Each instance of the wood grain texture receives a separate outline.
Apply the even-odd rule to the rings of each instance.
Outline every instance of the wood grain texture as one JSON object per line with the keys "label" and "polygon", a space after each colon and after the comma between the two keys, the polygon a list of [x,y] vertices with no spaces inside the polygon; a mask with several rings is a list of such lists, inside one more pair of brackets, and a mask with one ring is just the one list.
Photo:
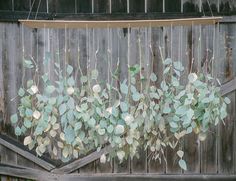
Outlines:
{"label": "wood grain texture", "polygon": [[[216,127],[211,125],[210,130],[207,134],[207,139],[203,142],[201,142],[201,173],[217,173],[217,151],[216,153],[217,147],[217,139],[218,131]],[[203,61],[202,59],[201,67],[204,71],[210,74],[215,77],[217,77],[217,71],[215,71],[215,67],[218,63],[216,58],[214,57],[217,57],[216,53],[215,44],[218,44],[218,42],[215,42],[216,38],[214,34],[215,30],[214,27],[212,27],[206,26],[204,30],[203,31],[203,37],[207,37],[202,42],[202,47],[206,48],[202,51],[206,53],[205,54]]]}
{"label": "wood grain texture", "polygon": [[[51,170],[51,169],[55,168],[55,166],[37,157],[33,154],[17,146],[16,147],[16,143],[14,144],[10,143],[10,140],[6,138],[6,136],[1,135],[0,140],[0,144],[6,148],[4,149],[8,149],[12,151],[6,152],[5,153],[5,158],[7,162],[11,163],[12,162],[8,160],[8,156],[9,158],[9,159],[13,160],[14,163],[17,164],[17,154],[18,154],[26,158],[35,163],[39,164],[39,165],[47,170]],[[1,158],[4,159],[4,157]]]}

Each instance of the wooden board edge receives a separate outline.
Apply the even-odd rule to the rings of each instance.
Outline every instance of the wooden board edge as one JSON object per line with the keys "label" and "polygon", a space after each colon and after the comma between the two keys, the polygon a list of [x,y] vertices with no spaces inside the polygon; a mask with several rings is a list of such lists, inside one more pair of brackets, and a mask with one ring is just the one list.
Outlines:
{"label": "wooden board edge", "polygon": [[15,145],[14,145],[3,139],[3,137],[0,137],[0,144],[5,147],[13,151],[27,159],[37,164],[41,167],[47,170],[48,171],[49,171],[55,168],[55,166],[43,160],[31,153],[20,148]]}
{"label": "wooden board edge", "polygon": [[95,151],[88,155],[82,158],[76,160],[62,167],[51,170],[52,173],[70,173],[96,160],[100,158],[102,154],[108,154],[111,150],[111,146],[109,146],[111,145],[107,146],[102,149],[99,152]]}
{"label": "wooden board edge", "polygon": [[213,25],[221,21],[223,17],[201,17],[203,18],[199,18],[171,19],[166,19],[144,20],[129,20],[97,21],[83,21],[61,20],[22,20],[24,19],[19,20],[20,23],[28,27],[33,28],[109,28],[120,28],[141,27],[152,27],[173,26],[182,26],[180,25],[189,26],[202,24],[204,25],[208,25],[212,24]]}

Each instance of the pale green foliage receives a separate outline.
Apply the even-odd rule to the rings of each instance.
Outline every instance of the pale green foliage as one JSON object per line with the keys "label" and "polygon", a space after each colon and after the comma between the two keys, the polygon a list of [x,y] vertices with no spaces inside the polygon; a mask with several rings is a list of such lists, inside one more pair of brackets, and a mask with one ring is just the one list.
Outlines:
{"label": "pale green foliage", "polygon": [[[15,131],[16,135],[26,135],[24,143],[31,149],[35,148],[38,155],[44,154],[49,148],[53,148],[53,153],[56,157],[60,152],[63,161],[68,161],[73,158],[86,154],[90,151],[95,149],[99,150],[107,144],[110,144],[113,149],[109,157],[117,157],[121,161],[129,157],[138,156],[138,148],[143,147],[150,150],[150,154],[153,159],[165,159],[164,151],[166,147],[175,148],[183,137],[193,132],[200,135],[200,139],[208,131],[211,125],[216,125],[227,116],[227,105],[231,101],[227,98],[222,98],[220,94],[220,89],[214,86],[214,80],[208,75],[198,75],[194,73],[189,74],[187,85],[181,85],[180,79],[181,73],[184,69],[180,62],[174,62],[170,58],[163,61],[164,66],[163,79],[159,87],[157,84],[157,76],[152,72],[148,78],[142,78],[142,81],[148,83],[146,89],[141,91],[137,81],[140,73],[140,68],[137,64],[129,68],[130,77],[120,82],[119,89],[109,84],[101,84],[98,80],[98,70],[91,71],[88,75],[75,78],[73,74],[74,68],[69,64],[66,69],[66,78],[61,70],[59,63],[55,63],[55,72],[59,80],[52,83],[46,73],[41,77],[43,84],[43,89],[39,90],[38,83],[34,80],[28,80],[26,88],[20,88],[18,94],[21,98],[18,113],[11,116],[11,122],[16,126]],[[180,149],[177,153],[179,157],[179,166],[186,171],[187,168],[186,162],[183,160],[184,154]],[[25,64],[29,69],[34,67],[32,61],[25,60]],[[103,154],[102,162],[109,160]],[[48,55],[44,63],[46,64],[49,60],[50,56]],[[80,81],[78,86],[75,80]],[[115,75],[112,76],[116,79]]]}

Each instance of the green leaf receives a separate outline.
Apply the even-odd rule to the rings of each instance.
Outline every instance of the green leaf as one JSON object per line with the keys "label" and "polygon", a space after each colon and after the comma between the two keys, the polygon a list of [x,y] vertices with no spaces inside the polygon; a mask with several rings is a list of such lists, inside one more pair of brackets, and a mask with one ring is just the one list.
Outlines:
{"label": "green leaf", "polygon": [[120,105],[121,111],[123,112],[127,112],[128,110],[128,106],[125,102],[121,102]]}
{"label": "green leaf", "polygon": [[70,97],[67,103],[67,107],[70,109],[74,109],[75,107],[75,102],[73,98],[71,97]]}
{"label": "green leaf", "polygon": [[170,67],[166,67],[163,72],[163,74],[167,74],[170,70]]}
{"label": "green leaf", "polygon": [[25,112],[25,114],[27,117],[31,117],[33,115],[33,111],[31,109],[27,108]]}
{"label": "green leaf", "polygon": [[67,108],[66,104],[61,104],[59,107],[59,111],[60,115],[62,115],[66,112]]}
{"label": "green leaf", "polygon": [[169,104],[165,104],[163,111],[164,114],[167,114],[171,112],[171,110],[169,106]]}
{"label": "green leaf", "polygon": [[183,64],[182,66],[181,62],[177,61],[178,62],[173,62],[174,67],[176,70],[183,71],[184,69]]}
{"label": "green leaf", "polygon": [[16,136],[20,136],[21,134],[21,130],[19,126],[18,125],[15,129],[15,134]]}
{"label": "green leaf", "polygon": [[161,83],[161,87],[163,91],[167,91],[168,89],[168,87],[165,81],[162,81]]}
{"label": "green leaf", "polygon": [[73,140],[74,142],[75,137],[75,133],[71,126],[68,126],[65,130],[65,139],[68,144],[72,144]]}
{"label": "green leaf", "polygon": [[29,69],[34,68],[34,66],[31,60],[24,59],[24,67],[29,68]]}
{"label": "green leaf", "polygon": [[80,78],[81,82],[82,83],[86,83],[88,81],[87,76],[83,76]]}
{"label": "green leaf", "polygon": [[18,95],[21,97],[23,97],[25,93],[24,89],[22,88],[21,87],[18,91]]}
{"label": "green leaf", "polygon": [[49,81],[48,74],[46,72],[42,77],[42,78],[45,84],[46,82],[47,84],[48,79]]}
{"label": "green leaf", "polygon": [[206,97],[202,99],[202,103],[209,103],[210,101],[211,100],[207,97]]}
{"label": "green leaf", "polygon": [[31,128],[32,124],[33,123],[29,120],[25,120],[24,122],[24,126],[27,128]]}
{"label": "green leaf", "polygon": [[117,154],[118,159],[121,161],[123,161],[123,160],[125,156],[125,152],[123,151],[118,151]]}
{"label": "green leaf", "polygon": [[67,80],[67,84],[70,86],[74,86],[75,85],[75,81],[73,77],[71,77]]}
{"label": "green leaf", "polygon": [[171,127],[172,128],[178,128],[178,124],[175,122],[171,122],[169,123]]}
{"label": "green leaf", "polygon": [[95,68],[93,71],[92,69],[91,78],[91,79],[95,79],[94,80],[98,78],[98,72]]}
{"label": "green leaf", "polygon": [[184,156],[184,152],[182,150],[178,150],[180,151],[177,151],[177,155],[181,158]]}
{"label": "green leaf", "polygon": [[71,74],[73,71],[73,67],[70,65],[67,66],[67,71],[68,75],[72,75]]}
{"label": "green leaf", "polygon": [[13,114],[10,118],[12,124],[16,124],[18,120],[18,118],[17,114]]}
{"label": "green leaf", "polygon": [[46,93],[51,94],[55,91],[55,87],[52,85],[48,85],[50,86],[47,86],[45,90],[46,90]]}
{"label": "green leaf", "polygon": [[82,126],[82,123],[81,122],[77,122],[74,127],[75,131],[80,130]]}
{"label": "green leaf", "polygon": [[231,102],[229,98],[227,96],[226,98],[225,96],[224,101],[226,104],[230,104]]}
{"label": "green leaf", "polygon": [[45,57],[43,63],[44,65],[48,65],[51,60],[51,53],[47,51],[46,53],[45,51]]}
{"label": "green leaf", "polygon": [[133,138],[131,136],[127,136],[129,137],[126,137],[126,140],[129,145],[133,144]]}
{"label": "green leaf", "polygon": [[190,83],[192,83],[196,81],[198,77],[195,73],[191,73],[188,75],[188,79]]}
{"label": "green leaf", "polygon": [[124,94],[128,94],[128,86],[124,83],[122,83],[120,87],[121,92]]}
{"label": "green leaf", "polygon": [[122,125],[117,125],[115,128],[115,134],[118,135],[125,133],[124,132],[124,126]]}
{"label": "green leaf", "polygon": [[132,94],[132,99],[135,101],[139,101],[141,97],[139,93],[137,92],[134,94]]}
{"label": "green leaf", "polygon": [[57,100],[56,97],[52,97],[48,99],[50,100],[47,102],[51,105],[55,105]]}
{"label": "green leaf", "polygon": [[88,120],[88,124],[91,128],[95,127],[96,123],[96,120],[93,118],[92,118]]}
{"label": "green leaf", "polygon": [[109,125],[107,128],[108,133],[112,134],[111,133],[113,132],[114,128],[112,125]]}
{"label": "green leaf", "polygon": [[180,167],[184,170],[187,170],[187,166],[185,161],[182,159],[180,161],[179,159],[179,163],[178,161]]}
{"label": "green leaf", "polygon": [[157,76],[153,73],[151,73],[150,78],[150,80],[154,82],[157,81]]}
{"label": "green leaf", "polygon": [[172,63],[172,60],[169,58],[168,58],[164,60],[164,65],[168,65]]}
{"label": "green leaf", "polygon": [[99,128],[98,130],[98,134],[102,136],[103,135],[104,135],[106,131],[105,130],[104,128]]}
{"label": "green leaf", "polygon": [[176,114],[178,115],[182,115],[181,116],[186,114],[187,110],[188,109],[184,106],[179,106],[176,110]]}

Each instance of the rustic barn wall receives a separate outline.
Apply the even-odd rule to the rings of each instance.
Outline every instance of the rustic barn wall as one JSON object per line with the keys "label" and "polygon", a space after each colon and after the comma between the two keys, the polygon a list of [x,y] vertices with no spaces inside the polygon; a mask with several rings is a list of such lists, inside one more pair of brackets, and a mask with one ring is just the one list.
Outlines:
{"label": "rustic barn wall", "polygon": [[[18,102],[17,91],[21,84],[26,82],[26,80],[32,77],[32,72],[22,69],[22,64],[23,56],[26,58],[32,57],[39,65],[40,72],[49,72],[50,80],[56,80],[53,70],[53,63],[56,59],[58,53],[62,64],[71,64],[77,67],[79,62],[85,74],[96,66],[101,73],[100,78],[106,81],[111,81],[111,75],[107,70],[109,65],[114,68],[119,59],[120,62],[121,79],[124,79],[127,73],[127,62],[133,65],[141,62],[141,66],[147,76],[152,68],[157,74],[161,74],[160,53],[159,47],[166,57],[171,57],[175,60],[181,60],[187,69],[185,75],[191,69],[195,72],[204,71],[204,64],[208,61],[213,60],[212,73],[219,78],[223,84],[232,79],[235,73],[235,55],[233,50],[236,48],[235,33],[236,24],[221,24],[219,28],[221,33],[217,34],[217,26],[168,27],[162,28],[136,28],[126,31],[122,29],[80,29],[76,30],[68,29],[41,29],[35,30],[12,23],[1,23],[1,44],[0,48],[2,69],[1,74],[2,78],[0,87],[4,108],[2,126],[3,131],[15,138],[12,127],[10,127],[9,116],[16,111],[16,107]],[[235,119],[235,91],[229,95],[232,101],[229,111],[230,115],[225,121],[226,125],[221,125],[216,129],[212,129],[206,142],[200,143],[195,135],[193,135],[185,139],[181,146],[185,151],[185,158],[188,163],[188,173],[235,173],[235,154],[234,150],[236,143],[234,135]],[[176,160],[177,158],[172,150],[167,150],[166,154],[167,160],[167,165],[152,161],[147,158],[148,153],[140,151],[141,158],[127,161],[121,165],[115,160],[104,165],[96,161],[80,169],[78,173],[110,173],[114,172],[123,173],[146,173],[150,172],[165,173],[181,173]],[[24,160],[13,152],[7,151],[1,151],[2,163],[10,161],[6,159],[10,157],[14,164],[26,164],[28,160]],[[52,53],[53,58],[50,67],[46,67],[42,64],[43,58],[48,51]]]}
{"label": "rustic barn wall", "polygon": [[[189,70],[196,72],[203,71],[205,62],[213,61],[211,73],[220,79],[221,83],[225,83],[229,81],[235,76],[236,66],[236,19],[233,15],[230,23],[222,23],[219,27],[219,35],[217,26],[168,27],[157,28],[113,29],[81,29],[77,30],[61,29],[29,29],[16,23],[0,23],[0,112],[1,130],[22,142],[22,138],[16,138],[10,125],[9,116],[16,111],[18,100],[17,91],[21,84],[32,76],[32,72],[23,70],[22,63],[23,57],[28,58],[33,56],[38,64],[41,72],[50,72],[50,79],[56,79],[53,73],[53,62],[48,68],[42,64],[46,51],[52,52],[53,61],[59,56],[62,64],[70,63],[75,66],[81,65],[84,74],[94,68],[96,62],[102,80],[110,81],[111,75],[106,71],[108,66],[115,68],[116,63],[120,60],[120,80],[128,76],[127,63],[136,64],[140,60],[146,74],[152,70],[158,74],[162,74],[162,69],[160,53],[175,60],[181,60],[185,65],[186,69],[184,83]],[[19,0],[6,1],[0,0],[0,20],[4,12],[29,12],[31,5],[35,3],[32,9],[33,13],[38,10],[43,13],[72,14],[86,13],[107,14],[125,13],[136,14],[145,12],[150,13],[168,12],[175,13],[194,13],[211,14],[217,13],[223,15],[236,13],[236,2],[232,0],[204,0],[200,1],[188,0],[168,0],[161,1],[147,0],[134,1],[130,0],[111,1],[107,0],[79,0],[65,1],[42,0],[38,8],[39,0],[34,1],[28,0],[23,3]],[[225,121],[225,125],[221,124],[210,132],[206,141],[201,144],[194,134],[185,139],[181,146],[185,151],[185,159],[188,165],[188,171],[183,174],[236,174],[236,142],[235,91],[228,95],[231,100],[228,117]],[[174,174],[182,173],[178,166],[176,157],[173,151],[166,150],[167,164],[151,161],[147,153],[140,150],[141,160],[128,160],[120,165],[117,160],[112,160],[110,164],[100,164],[99,159],[74,172],[83,174],[94,173],[143,173]],[[32,168],[41,168],[6,148],[1,145],[0,150],[1,163],[7,163],[28,166]],[[9,180],[5,176],[0,180]],[[79,71],[75,74],[80,76]]]}

